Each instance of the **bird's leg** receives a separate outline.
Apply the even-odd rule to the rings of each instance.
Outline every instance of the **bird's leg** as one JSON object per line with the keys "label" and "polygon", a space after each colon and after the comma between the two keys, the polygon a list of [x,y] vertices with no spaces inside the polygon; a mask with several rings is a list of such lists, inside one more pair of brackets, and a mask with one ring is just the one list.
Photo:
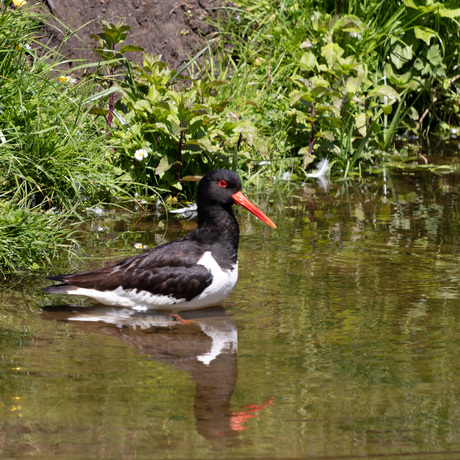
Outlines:
{"label": "bird's leg", "polygon": [[168,315],[169,315],[178,321],[182,323],[187,325],[196,323],[195,322],[195,321],[183,319],[178,313],[174,313],[169,312]]}

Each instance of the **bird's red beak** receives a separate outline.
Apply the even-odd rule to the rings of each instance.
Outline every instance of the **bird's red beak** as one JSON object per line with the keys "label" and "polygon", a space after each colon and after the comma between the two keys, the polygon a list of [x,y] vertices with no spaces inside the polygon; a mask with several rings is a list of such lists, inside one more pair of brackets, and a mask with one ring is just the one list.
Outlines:
{"label": "bird's red beak", "polygon": [[252,213],[268,225],[275,229],[277,228],[273,221],[269,218],[259,209],[240,191],[232,195],[232,196],[236,204],[238,204],[242,206]]}

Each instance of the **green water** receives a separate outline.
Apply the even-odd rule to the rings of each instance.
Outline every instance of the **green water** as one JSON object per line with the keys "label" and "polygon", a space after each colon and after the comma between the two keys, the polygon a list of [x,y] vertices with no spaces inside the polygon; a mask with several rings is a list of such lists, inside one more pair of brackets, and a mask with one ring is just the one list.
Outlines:
{"label": "green water", "polygon": [[[449,459],[460,458],[460,354],[459,175],[425,173],[393,174],[367,184],[333,183],[326,192],[314,183],[292,191],[290,196],[252,197],[280,227],[273,231],[241,209],[240,282],[222,307],[183,314],[197,322],[187,327],[157,313],[149,314],[98,306],[65,308],[58,306],[75,300],[42,295],[39,289],[47,284],[42,275],[20,281],[1,294],[0,319],[0,458],[117,458],[130,459],[163,458],[412,458]],[[150,247],[188,232],[193,223],[174,216],[168,220],[153,215],[105,216],[87,229],[86,258],[71,262],[71,270],[99,266],[104,259],[136,253],[135,243]]]}

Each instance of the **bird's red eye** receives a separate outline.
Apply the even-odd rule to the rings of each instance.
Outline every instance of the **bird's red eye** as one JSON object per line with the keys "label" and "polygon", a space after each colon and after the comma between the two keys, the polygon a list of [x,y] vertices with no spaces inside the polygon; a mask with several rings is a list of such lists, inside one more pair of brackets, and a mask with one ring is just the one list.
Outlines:
{"label": "bird's red eye", "polygon": [[219,186],[224,188],[227,187],[227,182],[224,180],[220,180],[218,183]]}

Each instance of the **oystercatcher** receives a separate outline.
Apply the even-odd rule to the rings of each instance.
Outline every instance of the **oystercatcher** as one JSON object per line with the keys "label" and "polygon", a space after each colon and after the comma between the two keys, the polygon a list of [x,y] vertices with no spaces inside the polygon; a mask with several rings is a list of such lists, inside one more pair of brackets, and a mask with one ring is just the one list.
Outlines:
{"label": "oystercatcher", "polygon": [[165,244],[111,266],[84,273],[64,274],[47,278],[63,283],[43,288],[48,293],[79,295],[90,297],[105,305],[129,307],[138,310],[167,310],[170,315],[183,322],[188,323],[178,315],[179,311],[198,309],[220,304],[229,294],[237,282],[238,270],[237,254],[239,239],[239,227],[232,210],[233,203],[241,205],[271,227],[276,228],[276,225],[241,193],[241,180],[236,173],[223,169],[217,169],[208,173],[199,181],[197,195],[198,227],[183,238]]}

